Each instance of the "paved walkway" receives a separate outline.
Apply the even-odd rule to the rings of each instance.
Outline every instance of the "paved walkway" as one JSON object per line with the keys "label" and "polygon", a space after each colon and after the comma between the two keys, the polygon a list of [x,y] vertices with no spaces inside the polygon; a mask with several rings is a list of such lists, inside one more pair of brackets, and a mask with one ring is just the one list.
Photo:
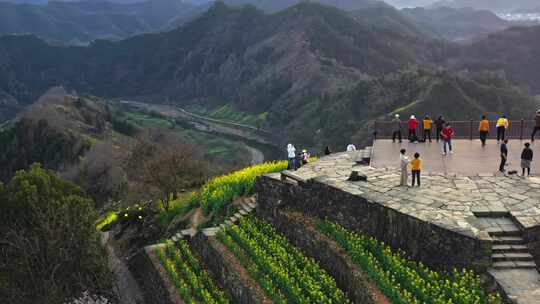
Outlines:
{"label": "paved walkway", "polygon": [[[540,226],[540,178],[533,177],[526,179],[515,177],[495,176],[491,174],[475,174],[474,176],[446,175],[442,173],[433,173],[422,177],[422,188],[399,187],[399,170],[394,168],[377,168],[369,166],[358,166],[354,163],[355,153],[338,153],[320,159],[294,172],[299,176],[306,179],[314,178],[355,195],[360,195],[372,201],[419,219],[458,233],[482,240],[492,240],[492,233],[500,231],[512,232],[505,219],[490,221],[474,215],[484,213],[508,213],[524,228]],[[540,276],[534,268],[530,269],[491,269],[490,271],[510,295],[516,297],[516,304],[540,304]],[[346,180],[353,169],[368,176],[367,182],[350,182]]]}
{"label": "paved walkway", "polygon": [[[440,143],[432,142],[412,144],[404,140],[402,144],[394,143],[390,140],[376,140],[374,144],[373,158],[371,164],[375,167],[395,167],[399,166],[399,149],[404,148],[408,150],[407,154],[411,156],[416,152],[420,153],[424,163],[424,171],[435,172],[447,174],[475,175],[482,174],[491,174],[497,171],[500,163],[500,147],[496,140],[488,140],[487,145],[483,148],[479,140],[453,140],[454,154],[443,156],[441,152],[441,147]],[[520,157],[525,141],[515,140],[511,140],[508,145],[509,151],[509,164],[508,169],[513,170],[518,170],[521,175],[520,162]],[[540,142],[532,143],[532,149],[536,154],[533,163],[533,174],[536,173],[540,176]]]}
{"label": "paved walkway", "polygon": [[518,304],[536,304],[540,303],[540,276],[536,270],[516,269],[500,270],[490,269],[489,271],[501,285],[507,294],[509,298]]}

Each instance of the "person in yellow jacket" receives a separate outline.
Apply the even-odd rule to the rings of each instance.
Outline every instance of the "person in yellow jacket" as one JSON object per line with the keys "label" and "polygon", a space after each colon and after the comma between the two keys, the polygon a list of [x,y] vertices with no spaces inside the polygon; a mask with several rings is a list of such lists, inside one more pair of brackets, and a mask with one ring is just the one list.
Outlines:
{"label": "person in yellow jacket", "polygon": [[426,142],[426,139],[429,139],[429,142],[431,142],[431,129],[433,122],[433,121],[427,114],[422,121],[423,125],[423,142]]}
{"label": "person in yellow jacket", "polygon": [[485,114],[483,117],[482,115],[482,120],[480,121],[479,126],[480,139],[482,143],[482,146],[485,146],[486,144],[487,137],[489,133],[489,121],[486,117]]}
{"label": "person in yellow jacket", "polygon": [[422,164],[422,160],[420,158],[420,154],[415,152],[414,157],[414,158],[411,162],[412,182],[412,187],[414,187],[415,183],[416,180],[419,188],[421,183],[420,180],[420,176]]}
{"label": "person in yellow jacket", "polygon": [[505,139],[506,130],[507,130],[509,126],[509,122],[505,115],[504,114],[497,120],[496,124],[497,134],[497,142],[498,142]]}

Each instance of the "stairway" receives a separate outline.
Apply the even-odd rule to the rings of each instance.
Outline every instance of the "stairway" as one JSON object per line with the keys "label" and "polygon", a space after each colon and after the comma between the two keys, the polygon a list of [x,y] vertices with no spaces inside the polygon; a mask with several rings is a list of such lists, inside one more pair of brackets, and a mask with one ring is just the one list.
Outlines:
{"label": "stairway", "polygon": [[[241,218],[250,214],[259,205],[254,197],[250,197],[248,198],[243,198],[239,206],[238,211],[223,223],[218,226],[201,229],[201,232],[207,236],[215,236],[220,230],[232,225],[237,222]],[[198,230],[192,228],[182,230],[174,235],[171,239],[175,242],[181,239],[188,237],[192,237],[196,235]]]}
{"label": "stairway", "polygon": [[534,261],[533,256],[529,253],[526,241],[523,237],[523,235],[519,228],[514,224],[510,218],[506,217],[495,217],[493,218],[485,219],[494,226],[488,228],[488,232],[493,239],[492,266],[495,269],[526,269],[528,268],[535,269],[536,265]]}

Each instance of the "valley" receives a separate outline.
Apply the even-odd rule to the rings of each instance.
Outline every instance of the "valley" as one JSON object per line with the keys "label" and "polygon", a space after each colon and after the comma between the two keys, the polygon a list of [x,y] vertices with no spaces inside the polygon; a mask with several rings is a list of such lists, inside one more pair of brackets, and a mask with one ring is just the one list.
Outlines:
{"label": "valley", "polygon": [[[540,192],[535,145],[533,160],[524,159],[523,142],[512,140],[509,148],[493,140],[495,121],[504,114],[510,121],[506,137],[524,138],[540,120],[540,71],[540,25],[514,20],[514,15],[535,12],[528,1],[479,1],[471,1],[377,0],[229,0],[212,2],[204,0],[114,0],[35,3],[0,3],[0,302],[10,304],[210,304],[214,303],[503,304],[537,304],[540,293]],[[396,129],[395,117],[401,117],[399,131],[405,133],[409,117],[443,116],[446,121],[469,121],[455,126],[453,151],[441,153],[439,144],[381,141]],[[485,115],[490,122],[489,144],[480,146],[475,122]],[[408,186],[409,173],[422,177],[422,185]],[[494,163],[499,157],[510,162],[497,172]],[[528,165],[534,176],[524,176]]]}

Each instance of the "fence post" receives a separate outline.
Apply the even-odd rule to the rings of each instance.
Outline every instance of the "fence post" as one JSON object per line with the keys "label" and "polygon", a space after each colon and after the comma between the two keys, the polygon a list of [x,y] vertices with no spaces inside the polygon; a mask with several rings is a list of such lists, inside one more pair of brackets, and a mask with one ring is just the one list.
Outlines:
{"label": "fence post", "polygon": [[374,130],[373,137],[375,141],[377,138],[377,120],[375,120],[374,123]]}
{"label": "fence post", "polygon": [[473,121],[471,118],[470,123],[470,140],[473,140]]}
{"label": "fence post", "polygon": [[523,140],[524,124],[524,119],[521,119],[520,130],[520,140]]}

